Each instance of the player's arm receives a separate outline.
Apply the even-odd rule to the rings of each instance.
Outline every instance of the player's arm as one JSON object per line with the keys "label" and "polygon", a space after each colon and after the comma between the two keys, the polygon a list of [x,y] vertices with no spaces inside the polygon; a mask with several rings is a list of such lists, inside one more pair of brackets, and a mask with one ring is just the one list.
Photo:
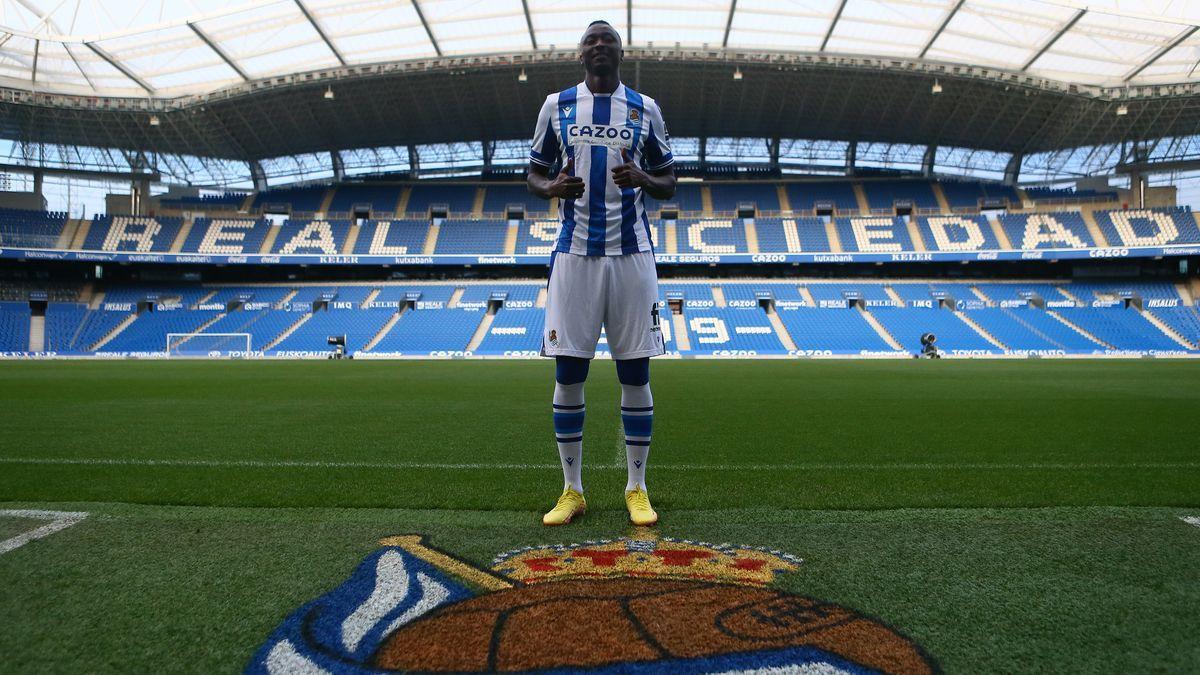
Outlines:
{"label": "player's arm", "polygon": [[657,200],[664,200],[672,198],[676,190],[676,179],[673,169],[673,163],[656,171],[646,171],[631,160],[627,151],[622,150],[623,163],[612,170],[613,178],[616,185],[622,189],[636,187],[640,187],[644,193]]}
{"label": "player's arm", "polygon": [[562,154],[558,138],[553,127],[553,116],[557,110],[556,97],[547,97],[540,111],[534,133],[529,158],[529,170],[527,174],[527,185],[531,194],[543,199],[559,198],[564,199],[576,199],[582,196],[584,189],[583,179],[572,175],[574,167],[573,159],[569,160],[559,173],[552,179],[549,174],[551,166]]}
{"label": "player's arm", "polygon": [[555,177],[551,178],[549,174],[549,168],[531,161],[527,178],[527,185],[530,192],[537,197],[544,199],[558,198],[571,200],[580,198],[584,191],[584,181],[580,177],[572,175],[574,164],[572,158]]}

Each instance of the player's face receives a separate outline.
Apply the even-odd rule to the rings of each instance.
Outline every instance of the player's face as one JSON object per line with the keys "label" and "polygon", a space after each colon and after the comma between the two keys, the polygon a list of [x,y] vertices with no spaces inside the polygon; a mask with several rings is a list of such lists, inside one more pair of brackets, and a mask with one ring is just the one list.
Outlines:
{"label": "player's face", "polygon": [[618,69],[623,54],[619,36],[612,27],[601,24],[597,24],[590,27],[585,33],[580,43],[580,59],[587,73],[598,75],[609,75]]}

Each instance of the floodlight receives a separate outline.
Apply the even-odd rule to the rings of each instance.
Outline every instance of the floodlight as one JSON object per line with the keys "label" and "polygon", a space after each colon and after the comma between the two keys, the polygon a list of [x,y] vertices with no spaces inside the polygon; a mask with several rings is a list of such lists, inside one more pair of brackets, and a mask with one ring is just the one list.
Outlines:
{"label": "floodlight", "polygon": [[1116,110],[1116,116],[1124,116],[1128,114],[1128,107],[1124,104],[1120,104]]}
{"label": "floodlight", "polygon": [[332,90],[331,86],[327,86],[327,90],[324,94],[324,99],[328,100],[332,100],[336,97]]}
{"label": "floodlight", "polygon": [[743,79],[743,75],[739,68],[735,69],[733,76],[733,80],[737,81],[741,81]]}
{"label": "floodlight", "polygon": [[160,126],[160,120],[157,115],[151,115],[149,119],[149,124],[152,126]]}
{"label": "floodlight", "polygon": [[936,78],[935,81],[931,88],[931,94],[937,94],[942,93],[943,89],[939,82]]}
{"label": "floodlight", "polygon": [[523,83],[527,82],[528,78],[526,72],[522,68],[518,76],[518,82]]}

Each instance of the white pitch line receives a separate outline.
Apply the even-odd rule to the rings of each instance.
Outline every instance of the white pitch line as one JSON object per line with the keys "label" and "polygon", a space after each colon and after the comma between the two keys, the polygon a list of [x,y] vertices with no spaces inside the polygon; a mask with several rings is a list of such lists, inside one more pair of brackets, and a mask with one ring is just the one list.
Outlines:
{"label": "white pitch line", "polygon": [[0,555],[10,552],[30,542],[44,537],[77,524],[88,516],[88,512],[74,512],[31,510],[0,510],[0,517],[13,517],[51,520],[50,523],[0,542]]}
{"label": "white pitch line", "polygon": [[[514,463],[364,462],[345,462],[314,460],[227,460],[121,458],[54,458],[0,457],[0,464],[43,465],[93,465],[232,468],[302,468],[363,469],[516,470],[547,470],[560,468],[559,464]],[[655,464],[655,470],[695,471],[791,471],[822,470],[847,471],[861,470],[882,471],[894,470],[913,471],[974,470],[1056,470],[1143,469],[1161,470],[1200,469],[1200,462],[1179,462],[1175,463],[871,463],[807,463],[753,464]],[[593,470],[626,470],[623,461],[620,466],[599,464],[587,468]]]}
{"label": "white pitch line", "polygon": [[1181,519],[1186,523],[1193,526],[1200,527],[1200,517],[1190,516],[1182,516]]}

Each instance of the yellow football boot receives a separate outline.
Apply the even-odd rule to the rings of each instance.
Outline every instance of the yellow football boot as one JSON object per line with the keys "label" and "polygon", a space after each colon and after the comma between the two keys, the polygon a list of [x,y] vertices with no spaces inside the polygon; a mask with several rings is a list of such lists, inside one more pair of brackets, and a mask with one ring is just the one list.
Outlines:
{"label": "yellow football boot", "polygon": [[558,526],[570,523],[574,517],[585,514],[586,508],[586,502],[582,494],[568,486],[564,490],[553,509],[543,516],[543,524],[549,526]]}
{"label": "yellow football boot", "polygon": [[631,522],[636,525],[643,526],[654,525],[658,520],[658,515],[651,506],[647,492],[642,487],[625,492],[625,499]]}

